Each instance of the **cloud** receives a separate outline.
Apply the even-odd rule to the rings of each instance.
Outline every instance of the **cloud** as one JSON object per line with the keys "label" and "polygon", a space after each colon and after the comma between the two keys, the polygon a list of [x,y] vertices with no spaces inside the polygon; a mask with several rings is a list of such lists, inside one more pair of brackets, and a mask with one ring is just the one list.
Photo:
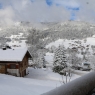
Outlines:
{"label": "cloud", "polygon": [[91,1],[87,0],[0,0],[0,23],[2,24],[6,23],[4,24],[10,25],[17,21],[23,21],[38,22],[42,22],[46,21],[47,23],[47,21],[52,22],[57,22],[69,20],[73,20],[88,21],[95,22],[95,12],[94,8],[95,0],[89,0]]}
{"label": "cloud", "polygon": [[[6,23],[11,22],[9,23],[16,21],[23,21],[38,22],[42,22],[47,21],[52,22],[56,21],[55,22],[67,20],[70,18],[70,14],[66,9],[62,7],[58,7],[55,5],[51,6],[51,7],[47,5],[45,0],[10,0],[4,1],[6,0],[0,0],[0,1],[2,4],[3,8],[1,9],[0,10],[1,11],[0,16],[2,19],[3,24],[5,22]],[[3,14],[5,14],[4,18],[3,19]],[[4,19],[4,22],[3,21]]]}
{"label": "cloud", "polygon": [[75,10],[79,10],[79,5],[77,1],[73,0],[46,0],[47,5],[51,6],[50,5],[62,6],[68,9]]}
{"label": "cloud", "polygon": [[49,5],[53,6],[51,5],[56,5],[56,6],[65,8],[66,10],[70,12],[70,14],[71,14],[69,19],[71,20],[75,20],[77,18],[75,17],[76,15],[75,16],[76,11],[79,11],[80,7],[79,3],[77,1],[73,0],[46,0],[47,5],[51,6]]}
{"label": "cloud", "polygon": [[[52,3],[52,5],[55,5],[59,7],[62,6],[66,9],[68,10],[66,11],[69,11],[71,15],[70,18],[70,20],[76,20],[83,21],[94,22],[95,24],[95,0],[50,0],[48,1]],[[45,0],[47,1],[49,0]]]}
{"label": "cloud", "polygon": [[81,21],[94,22],[95,24],[95,0],[80,0],[79,4],[80,3],[81,4],[79,12],[76,13],[77,18],[80,22]]}
{"label": "cloud", "polygon": [[12,8],[11,7],[7,7],[5,8],[0,10],[0,25],[6,25],[4,24],[8,25],[12,25],[14,22],[14,12]]}

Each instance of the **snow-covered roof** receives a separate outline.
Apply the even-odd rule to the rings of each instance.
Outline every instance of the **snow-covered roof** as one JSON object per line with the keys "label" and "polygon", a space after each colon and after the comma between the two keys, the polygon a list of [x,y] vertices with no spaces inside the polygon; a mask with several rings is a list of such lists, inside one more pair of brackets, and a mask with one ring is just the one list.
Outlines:
{"label": "snow-covered roof", "polygon": [[24,49],[20,48],[22,49],[5,49],[7,50],[0,49],[0,61],[22,61],[23,58],[28,50],[26,49],[28,48],[22,48]]}

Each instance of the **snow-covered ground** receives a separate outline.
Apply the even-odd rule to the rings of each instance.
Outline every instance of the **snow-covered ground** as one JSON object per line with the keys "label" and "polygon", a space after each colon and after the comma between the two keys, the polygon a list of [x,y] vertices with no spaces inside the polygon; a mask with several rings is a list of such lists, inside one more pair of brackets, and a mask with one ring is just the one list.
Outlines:
{"label": "snow-covered ground", "polygon": [[[24,35],[23,37],[23,33],[19,33],[18,35],[12,35],[9,37],[7,37],[11,39],[11,42],[7,42],[6,44],[7,44],[13,48],[13,49],[17,49],[21,48],[19,49],[23,48],[27,48],[26,42],[24,41],[26,41]],[[20,40],[20,38],[24,38],[24,40]]]}
{"label": "snow-covered ground", "polygon": [[[46,48],[50,48],[52,46],[58,47],[60,45],[64,45],[66,49],[67,48],[69,47],[73,44],[74,45],[80,45],[81,44],[83,46],[91,45],[89,46],[94,45],[95,45],[95,39],[94,35],[91,37],[89,37],[86,39],[79,40],[80,39],[70,40],[64,39],[60,39],[47,45]],[[75,43],[75,41],[80,41],[80,43]],[[87,41],[85,42],[84,40],[85,40]]]}
{"label": "snow-covered ground", "polygon": [[56,82],[55,81],[43,80],[34,79],[24,78],[19,78],[11,76],[5,75],[0,74],[0,95],[39,95],[52,89],[56,88]]}
{"label": "snow-covered ground", "polygon": [[[71,40],[65,39],[60,39],[50,43],[51,44],[46,45],[47,50],[48,49],[51,49],[53,47],[57,48],[59,45],[63,45],[66,49],[71,48],[72,50],[73,47],[77,48],[79,53],[77,55],[78,57],[83,58],[83,55],[81,53],[83,49],[84,53],[86,51],[88,51],[89,55],[88,53],[89,56],[93,56],[93,55],[95,52],[94,53],[95,47],[95,35],[91,36],[93,37],[89,37],[85,39],[80,40],[78,39]],[[52,63],[53,61],[54,53],[53,53],[47,52],[49,53],[46,53],[45,59],[48,63]]]}
{"label": "snow-covered ground", "polygon": [[[29,72],[30,72],[29,75],[26,76],[26,78],[30,78],[44,80],[51,80],[58,81],[62,81],[62,76],[57,73],[55,73],[49,68],[38,69],[28,68]],[[81,76],[79,75],[73,74],[72,78],[70,79],[73,80],[77,78]],[[64,76],[63,77],[65,82],[66,77]]]}
{"label": "snow-covered ground", "polygon": [[52,65],[53,61],[54,53],[51,53],[47,52],[45,56],[44,56],[46,61],[52,66],[53,64]]}
{"label": "snow-covered ground", "polygon": [[[54,42],[49,43],[51,44],[46,45],[46,48],[51,48],[53,46],[58,47],[60,45],[65,45],[63,46],[67,49],[68,48],[77,47],[79,52],[80,52],[80,53],[76,55],[81,58],[84,56],[82,54],[81,56],[81,49],[82,47],[84,48],[84,52],[88,47],[89,49],[90,55],[94,55],[92,54],[94,53],[91,47],[92,45],[95,46],[95,35],[91,36],[93,37],[89,37],[85,39],[80,40],[78,39],[70,40],[64,39],[60,39]],[[7,44],[9,44],[13,49],[26,48],[27,47],[25,41],[27,40],[19,40],[21,38],[24,38],[23,33],[19,33],[18,35],[12,35],[9,37],[11,40],[11,42],[7,42]],[[49,63],[51,63],[47,65],[52,66],[53,61],[54,53],[47,52],[45,56],[45,60]],[[17,39],[18,39],[18,40],[14,40]],[[81,47],[80,49],[79,47],[80,47]]]}
{"label": "snow-covered ground", "polygon": [[[62,76],[57,73],[52,72],[52,70],[50,68],[44,69],[35,69],[31,67],[29,67],[28,70],[29,70],[29,74],[23,78],[0,74],[0,95],[39,95],[43,93],[47,92],[63,84],[62,82],[63,80],[66,81],[66,77],[64,76],[63,75],[63,79],[62,81]],[[94,36],[90,38],[87,38],[85,43],[84,39],[82,40],[74,40],[60,39],[54,42],[53,42],[46,46],[46,48],[50,48],[52,45],[56,47],[58,47],[59,45],[63,45],[66,47],[64,48],[72,47],[72,43],[75,47],[77,44],[77,46],[81,45],[79,43],[75,43],[75,41],[80,41],[82,46],[87,46],[88,44],[91,51],[91,45],[95,45],[95,41],[94,43],[95,38]],[[20,40],[14,40],[16,39],[14,38],[19,39],[23,37],[23,34],[21,33],[18,35],[13,35],[10,37],[12,41],[7,43],[8,44],[13,48],[17,49],[26,48],[26,44],[25,41],[27,40],[18,41]],[[51,64],[47,64],[49,68],[50,67],[51,67],[53,62],[54,53],[47,52],[45,56],[45,60],[49,63]],[[70,81],[74,80],[74,79],[78,78],[82,75],[83,75],[82,71],[74,71],[74,73],[73,73]],[[89,72],[84,72],[84,74],[88,73]],[[68,80],[69,82],[69,77]]]}
{"label": "snow-covered ground", "polygon": [[[58,74],[53,72],[49,69],[48,70],[42,69],[34,69],[30,67],[31,68],[27,68],[29,69],[29,74],[25,77],[24,78],[11,76],[7,75],[0,74],[0,95],[39,95],[43,93],[47,92],[63,84],[61,81],[62,81],[62,77]],[[73,80],[77,78],[81,76],[73,74],[72,78],[70,79]],[[65,81],[65,76],[64,79]]]}

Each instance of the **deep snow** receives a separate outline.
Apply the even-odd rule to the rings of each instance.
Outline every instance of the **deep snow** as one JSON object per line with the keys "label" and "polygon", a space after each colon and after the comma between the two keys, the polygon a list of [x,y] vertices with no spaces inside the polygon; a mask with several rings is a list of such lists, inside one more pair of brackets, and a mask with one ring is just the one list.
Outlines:
{"label": "deep snow", "polygon": [[[0,95],[39,95],[43,93],[47,92],[61,85],[62,85],[62,81],[61,83],[62,78],[59,74],[52,72],[49,68],[48,70],[42,69],[34,69],[30,67],[29,69],[28,67],[29,71],[29,75],[28,75],[25,77],[24,78],[12,76],[8,75],[0,74]],[[81,76],[73,74],[73,76],[71,80],[73,80]],[[65,77],[64,78],[65,80]]]}
{"label": "deep snow", "polygon": [[[45,92],[47,92],[63,84],[62,81],[62,76],[56,73],[52,72],[52,70],[48,68],[46,69],[34,69],[30,67],[29,69],[28,67],[29,73],[29,74],[23,78],[17,77],[6,75],[0,74],[0,95],[39,95]],[[18,35],[9,37],[11,38],[13,42],[9,42],[8,44],[13,48],[17,49],[21,48],[19,49],[26,47],[25,40],[23,40],[20,44],[19,41],[14,41],[13,37],[14,38],[17,38]],[[59,39],[59,40],[49,44],[45,47],[48,48],[52,46],[53,45],[57,46],[56,47],[62,44],[64,44],[66,48],[71,44],[68,43],[74,43],[74,41],[70,40]],[[45,58],[47,62],[52,64],[53,60],[53,58],[54,54],[49,52],[47,53],[46,54]],[[94,43],[95,38],[93,37],[94,38],[89,38],[87,39],[87,43],[83,43],[85,42],[82,40],[81,41],[83,45],[87,45],[92,44],[90,45],[95,45],[95,41]],[[78,73],[72,75],[71,81],[79,77],[81,76],[76,74]],[[20,34],[20,36],[18,38],[22,37],[23,34]],[[64,81],[66,80],[66,77],[63,77]],[[17,45],[17,47],[14,47],[14,45]],[[91,41],[93,40],[93,42],[89,42]]]}
{"label": "deep snow", "polygon": [[[47,49],[49,49],[53,46],[54,47],[55,45],[56,49],[59,45],[63,45],[66,49],[75,47],[78,48],[79,53],[76,55],[80,58],[83,58],[83,55],[81,54],[82,50],[81,49],[83,48],[84,53],[87,49],[88,47],[88,50],[89,54],[87,55],[92,56],[93,56],[94,52],[95,53],[92,48],[93,45],[95,48],[95,35],[91,36],[93,37],[89,37],[85,39],[80,40],[78,39],[71,40],[65,39],[59,39],[55,41],[50,43],[47,45],[46,46]],[[49,53],[46,53],[45,59],[48,63],[52,64],[53,62],[54,53],[53,53],[47,52]]]}

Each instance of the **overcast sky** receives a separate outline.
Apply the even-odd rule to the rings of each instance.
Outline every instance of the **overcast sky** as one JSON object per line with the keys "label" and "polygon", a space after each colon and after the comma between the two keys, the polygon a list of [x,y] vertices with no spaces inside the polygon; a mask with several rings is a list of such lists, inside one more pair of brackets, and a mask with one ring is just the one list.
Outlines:
{"label": "overcast sky", "polygon": [[53,21],[57,22],[69,20],[85,21],[88,22],[95,22],[95,0],[0,0],[0,22],[3,24],[11,24],[15,22],[16,21],[22,21],[39,22],[45,22],[43,21],[55,22]]}

